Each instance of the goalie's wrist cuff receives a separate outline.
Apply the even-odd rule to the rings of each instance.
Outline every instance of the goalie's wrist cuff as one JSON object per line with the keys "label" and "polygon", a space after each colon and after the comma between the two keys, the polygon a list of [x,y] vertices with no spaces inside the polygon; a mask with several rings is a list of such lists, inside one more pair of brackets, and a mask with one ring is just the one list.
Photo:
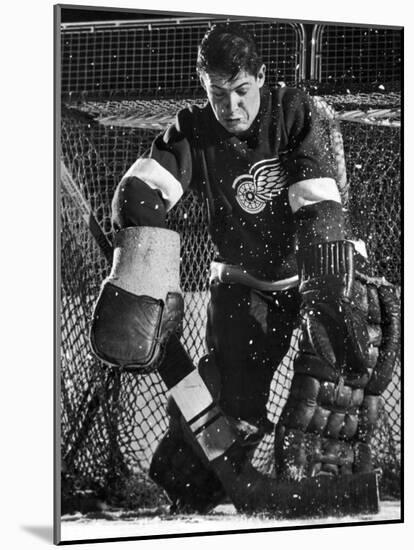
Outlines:
{"label": "goalie's wrist cuff", "polygon": [[[351,296],[356,274],[362,273],[366,270],[367,264],[366,257],[362,254],[364,250],[357,247],[355,242],[350,240],[340,240],[330,242],[320,243],[305,247],[297,251],[297,258],[300,286],[300,292],[309,292],[311,289],[319,292],[327,293],[338,290],[338,284],[343,296]],[[364,244],[361,240],[360,243]]]}
{"label": "goalie's wrist cuff", "polygon": [[324,243],[320,243],[309,246],[299,250],[297,256],[299,274],[301,281],[311,278],[316,278],[330,276],[342,276],[354,272],[354,253],[355,249],[354,244],[350,241],[342,240]]}
{"label": "goalie's wrist cuff", "polygon": [[303,296],[307,296],[308,301],[312,302],[315,291],[319,297],[323,296],[332,298],[340,295],[344,298],[350,296],[354,285],[355,263],[355,250],[354,245],[351,241],[343,240],[317,244],[300,249],[297,254],[297,258],[299,273],[300,285],[299,289]]}
{"label": "goalie's wrist cuff", "polygon": [[345,240],[345,220],[342,205],[335,201],[329,200],[325,200],[300,208],[294,215],[296,230],[298,248],[301,249],[313,245],[327,242]]}

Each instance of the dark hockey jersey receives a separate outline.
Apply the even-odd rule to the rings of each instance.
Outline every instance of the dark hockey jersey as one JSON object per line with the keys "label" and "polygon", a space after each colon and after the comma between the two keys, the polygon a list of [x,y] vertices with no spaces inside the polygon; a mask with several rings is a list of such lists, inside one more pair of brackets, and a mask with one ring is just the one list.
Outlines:
{"label": "dark hockey jersey", "polygon": [[288,198],[288,186],[299,181],[314,178],[335,178],[335,167],[326,134],[313,108],[310,98],[302,91],[292,88],[268,89],[263,87],[259,113],[249,130],[241,135],[230,134],[216,119],[209,104],[203,107],[192,106],[179,112],[173,125],[155,139],[148,155],[171,174],[185,192],[190,187],[208,203],[211,236],[216,246],[219,260],[241,266],[255,276],[275,280],[296,274],[294,251],[295,233],[293,217]]}

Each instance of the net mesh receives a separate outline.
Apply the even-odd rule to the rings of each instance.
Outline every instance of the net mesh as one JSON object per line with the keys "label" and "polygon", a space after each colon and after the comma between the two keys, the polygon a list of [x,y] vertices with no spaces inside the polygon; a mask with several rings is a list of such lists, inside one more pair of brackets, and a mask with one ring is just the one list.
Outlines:
{"label": "net mesh", "polygon": [[318,80],[340,88],[346,85],[355,85],[361,88],[368,84],[382,86],[386,85],[387,89],[394,88],[399,89],[401,84],[401,67],[402,51],[401,30],[389,28],[377,28],[336,25],[318,25],[315,30],[317,49],[317,65],[316,69]]}
{"label": "net mesh", "polygon": [[[165,387],[156,373],[138,377],[130,373],[119,373],[107,368],[91,354],[88,338],[89,322],[101,282],[108,273],[108,264],[94,241],[76,205],[63,187],[61,215],[62,315],[62,455],[64,467],[63,495],[67,496],[77,491],[92,491],[108,500],[126,505],[141,506],[151,495],[161,501],[164,497],[157,488],[148,489],[150,483],[145,477],[154,448],[167,427]],[[374,258],[373,271],[383,274],[394,283],[400,283],[400,239],[399,160],[400,137],[398,128],[379,127],[347,121],[342,123],[349,187],[349,212],[353,227],[358,236],[365,239]],[[110,239],[110,201],[116,186],[124,172],[137,157],[146,150],[157,132],[152,129],[100,124],[89,117],[87,104],[83,110],[67,109],[62,118],[62,157],[105,232]],[[190,192],[169,215],[169,228],[179,231],[182,237],[181,283],[185,299],[185,311],[183,343],[196,364],[204,352],[203,337],[206,317],[208,268],[213,255],[213,248],[207,230],[206,210]],[[376,433],[375,461],[384,471],[383,490],[396,492],[400,455],[400,371],[397,367],[391,386],[385,392],[380,424]],[[296,352],[297,336],[295,332],[289,353],[277,370],[272,385],[268,409],[270,421],[276,422],[288,394],[292,373],[292,361]],[[268,435],[256,451],[254,462],[259,469],[268,473],[273,471],[272,435]]]}
{"label": "net mesh", "polygon": [[[202,38],[211,25],[221,20],[206,20],[187,22],[183,18],[178,26],[176,22],[144,24],[146,22],[132,22],[121,27],[108,28],[104,26],[96,25],[92,27],[73,28],[69,25],[62,29],[62,76],[61,83],[63,97],[72,98],[85,95],[92,96],[132,96],[149,94],[190,96],[202,91],[199,80],[194,70],[198,46]],[[243,25],[256,36],[257,43],[264,53],[263,60],[269,71],[269,82],[274,85],[280,79],[294,84],[299,79],[302,60],[303,38],[300,25],[270,21],[244,21]]]}

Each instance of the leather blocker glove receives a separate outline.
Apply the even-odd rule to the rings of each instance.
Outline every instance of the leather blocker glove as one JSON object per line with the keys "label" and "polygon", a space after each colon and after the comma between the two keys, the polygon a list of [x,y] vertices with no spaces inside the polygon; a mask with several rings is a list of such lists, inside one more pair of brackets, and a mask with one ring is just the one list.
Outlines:
{"label": "leather blocker glove", "polygon": [[117,232],[115,236],[115,245],[112,270],[108,278],[104,281],[94,310],[90,335],[90,339],[93,351],[100,359],[113,365],[137,372],[148,372],[158,368],[163,358],[166,345],[171,335],[180,331],[184,307],[179,282],[180,240],[178,233],[163,228],[151,227],[130,227]]}

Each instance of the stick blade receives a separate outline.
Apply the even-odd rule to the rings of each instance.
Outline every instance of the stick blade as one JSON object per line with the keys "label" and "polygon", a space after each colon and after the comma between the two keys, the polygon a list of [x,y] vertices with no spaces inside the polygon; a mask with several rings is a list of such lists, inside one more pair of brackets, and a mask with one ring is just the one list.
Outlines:
{"label": "stick blade", "polygon": [[287,511],[287,517],[319,517],[374,514],[379,513],[379,496],[378,477],[376,473],[367,473],[342,476],[334,478],[322,476],[298,484],[297,497]]}
{"label": "stick blade", "polygon": [[280,482],[269,478],[266,484],[256,484],[246,500],[239,499],[236,507],[241,512],[249,514],[264,514],[282,518],[311,518],[365,515],[371,515],[379,512],[379,498],[378,477],[376,473],[366,473],[334,477],[322,476],[311,478],[307,478],[299,482]]}

